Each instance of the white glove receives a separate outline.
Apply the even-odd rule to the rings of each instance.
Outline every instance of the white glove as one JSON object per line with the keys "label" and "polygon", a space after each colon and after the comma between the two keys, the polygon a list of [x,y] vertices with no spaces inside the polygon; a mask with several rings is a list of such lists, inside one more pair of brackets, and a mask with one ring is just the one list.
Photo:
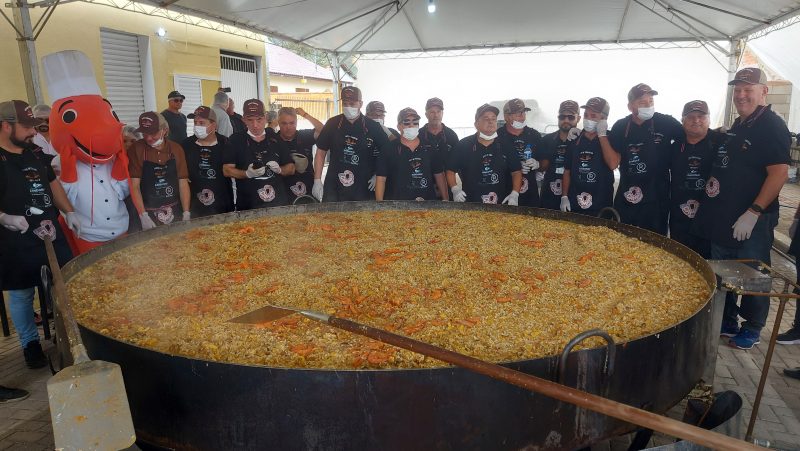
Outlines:
{"label": "white glove", "polygon": [[789,229],[789,234],[790,238],[793,238],[797,229],[798,224],[799,220],[798,218],[794,218],[792,223]]}
{"label": "white glove", "polygon": [[568,196],[563,196],[561,197],[560,206],[560,210],[563,212],[570,212],[571,210],[571,204],[569,199]]}
{"label": "white glove", "polygon": [[507,204],[511,206],[518,206],[519,192],[515,191],[512,190],[510,194],[502,201],[502,204]]}
{"label": "white glove", "polygon": [[572,141],[576,139],[580,135],[581,131],[579,128],[574,127],[572,128],[571,128],[568,134],[567,141]]}
{"label": "white glove", "polygon": [[81,225],[79,220],[75,212],[66,212],[65,218],[68,228],[74,233],[76,237],[80,236]]}
{"label": "white glove", "polygon": [[608,127],[608,123],[607,120],[603,119],[597,122],[596,131],[598,135],[599,136],[607,136]]}
{"label": "white glove", "polygon": [[254,169],[252,164],[250,164],[246,170],[246,176],[249,178],[254,178],[259,177],[264,175],[266,170],[266,166],[262,167],[258,169]]}
{"label": "white glove", "polygon": [[0,224],[9,230],[16,232],[24,233],[28,230],[29,226],[28,222],[24,216],[13,215],[9,215],[4,213],[0,213]]}
{"label": "white glove", "polygon": [[280,174],[282,170],[281,169],[280,165],[275,161],[270,161],[266,163],[266,166],[273,172],[277,174]]}
{"label": "white glove", "polygon": [[453,186],[451,189],[453,196],[455,202],[465,202],[467,196],[465,192],[458,186]]}
{"label": "white glove", "polygon": [[368,183],[368,187],[370,191],[374,191],[375,190],[376,182],[376,175],[374,175],[369,179]]}
{"label": "white glove", "polygon": [[60,176],[61,170],[61,168],[60,155],[56,155],[51,161],[51,166],[56,176]]}
{"label": "white glove", "polygon": [[523,174],[527,174],[531,171],[536,169],[540,167],[539,163],[536,159],[531,158],[522,162],[522,172]]}
{"label": "white glove", "polygon": [[750,238],[753,229],[757,221],[759,216],[748,209],[747,211],[740,216],[732,227],[734,229],[733,236],[737,241],[743,241]]}
{"label": "white glove", "polygon": [[188,221],[191,219],[191,215],[190,211],[184,211],[182,214],[182,220],[184,221]]}
{"label": "white glove", "polygon": [[545,173],[541,171],[537,171],[539,172],[536,172],[536,181],[539,182],[543,182],[545,175]]}
{"label": "white glove", "polygon": [[323,200],[322,199],[323,193],[323,184],[321,180],[322,179],[315,179],[314,182],[312,189],[312,195],[319,201]]}
{"label": "white glove", "polygon": [[142,230],[147,230],[152,229],[156,227],[156,225],[154,222],[146,212],[142,212],[139,216],[142,228]]}

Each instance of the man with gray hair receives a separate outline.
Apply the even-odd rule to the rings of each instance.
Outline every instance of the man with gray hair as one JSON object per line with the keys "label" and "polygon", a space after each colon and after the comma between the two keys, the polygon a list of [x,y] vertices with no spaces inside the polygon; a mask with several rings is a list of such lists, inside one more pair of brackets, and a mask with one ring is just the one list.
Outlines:
{"label": "man with gray hair", "polygon": [[229,117],[227,113],[227,109],[229,105],[229,96],[224,92],[219,91],[214,96],[214,101],[211,107],[217,118],[217,133],[226,137],[230,137],[233,133],[234,130]]}

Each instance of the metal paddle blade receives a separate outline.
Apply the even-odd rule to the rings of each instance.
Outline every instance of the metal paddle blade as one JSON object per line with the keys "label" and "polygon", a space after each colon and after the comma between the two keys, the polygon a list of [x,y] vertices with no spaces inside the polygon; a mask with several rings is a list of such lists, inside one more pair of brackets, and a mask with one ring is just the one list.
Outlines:
{"label": "metal paddle blade", "polygon": [[229,322],[248,324],[258,324],[271,322],[295,313],[299,312],[293,309],[269,305],[265,306],[229,320]]}
{"label": "metal paddle blade", "polygon": [[125,449],[134,444],[136,438],[124,385],[123,378],[119,365],[102,361],[87,361],[63,369],[47,381],[47,388],[56,449]]}

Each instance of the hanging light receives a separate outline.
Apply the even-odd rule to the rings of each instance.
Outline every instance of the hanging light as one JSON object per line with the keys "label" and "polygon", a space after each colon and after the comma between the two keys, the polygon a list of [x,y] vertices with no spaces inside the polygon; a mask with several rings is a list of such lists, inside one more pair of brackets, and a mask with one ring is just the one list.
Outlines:
{"label": "hanging light", "polygon": [[301,80],[300,81],[301,84],[306,84],[307,82],[307,78],[306,80],[305,76],[302,76]]}
{"label": "hanging light", "polygon": [[428,3],[427,9],[430,14],[435,13],[436,9],[436,5],[434,1],[435,0],[429,0]]}
{"label": "hanging light", "polygon": [[157,36],[162,37],[162,38],[166,36],[166,31],[163,27],[159,27],[155,32]]}

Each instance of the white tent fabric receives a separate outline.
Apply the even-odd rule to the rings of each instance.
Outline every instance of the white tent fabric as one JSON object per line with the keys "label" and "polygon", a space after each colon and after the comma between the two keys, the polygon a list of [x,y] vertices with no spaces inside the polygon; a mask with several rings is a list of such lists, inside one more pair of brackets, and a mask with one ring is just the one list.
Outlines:
{"label": "white tent fabric", "polygon": [[800,13],[800,0],[578,0],[567,2],[560,0],[433,0],[437,7],[435,14],[427,13],[428,0],[177,0],[153,4],[169,3],[169,9],[219,20],[262,33],[304,43],[319,49],[344,53],[385,53],[411,51],[554,44],[698,40],[723,41],[746,36],[756,30]]}
{"label": "white tent fabric", "polygon": [[792,101],[790,106],[792,113],[788,119],[788,125],[791,131],[800,133],[800,48],[795,44],[800,42],[800,23],[774,32],[749,42],[748,45],[753,51],[770,69],[778,74],[784,79],[793,83]]}

